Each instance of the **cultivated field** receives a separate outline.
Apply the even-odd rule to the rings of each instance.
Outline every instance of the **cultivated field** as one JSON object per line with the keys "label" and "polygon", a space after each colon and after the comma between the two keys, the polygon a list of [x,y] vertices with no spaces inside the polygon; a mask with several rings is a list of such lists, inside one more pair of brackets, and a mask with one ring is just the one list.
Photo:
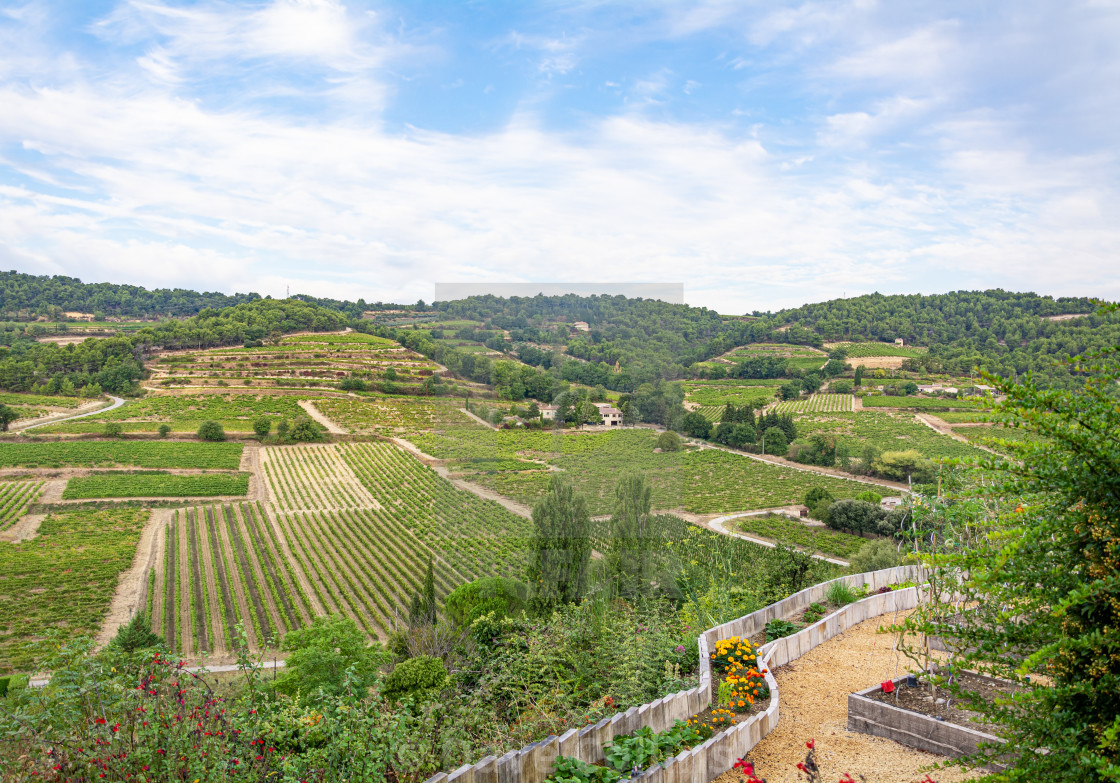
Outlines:
{"label": "cultivated field", "polygon": [[806,413],[829,412],[850,412],[854,410],[854,396],[849,394],[823,394],[815,393],[805,398],[780,402],[776,405],[776,410],[780,413]]}
{"label": "cultivated field", "polygon": [[195,433],[204,420],[217,420],[227,432],[251,433],[256,418],[267,417],[274,425],[283,419],[291,419],[304,413],[298,403],[299,397],[283,394],[224,393],[220,394],[160,394],[129,401],[124,405],[105,413],[39,428],[39,433],[102,433],[107,422],[119,423],[125,433],[141,432],[156,433],[162,424],[168,425],[174,433]]}
{"label": "cultivated field", "polygon": [[748,381],[739,381],[732,383],[724,381],[688,381],[683,384],[687,401],[705,407],[722,407],[730,403],[739,407],[748,405],[755,409],[762,408],[774,399],[776,392],[776,386],[772,384],[768,385],[753,384]]}
{"label": "cultivated field", "polygon": [[17,521],[25,512],[28,506],[38,499],[43,485],[43,481],[5,481],[0,483],[0,531],[5,530]]}
{"label": "cultivated field", "polygon": [[470,421],[469,417],[460,411],[464,400],[460,397],[430,397],[375,395],[361,395],[352,397],[317,400],[315,405],[323,414],[343,428],[358,434],[374,433],[388,435],[417,432],[448,424],[464,424]]}
{"label": "cultivated field", "polygon": [[800,521],[779,514],[758,515],[734,519],[730,525],[739,531],[804,549],[808,551],[842,559],[848,559],[857,552],[869,539],[825,527],[809,526]]}
{"label": "cultivated field", "polygon": [[808,414],[797,416],[798,442],[808,442],[813,435],[819,433],[835,436],[837,445],[846,444],[851,455],[857,458],[868,444],[882,451],[900,451],[914,449],[929,459],[948,457],[972,458],[983,456],[980,450],[938,432],[905,413],[893,414],[886,411],[865,411],[852,413]]}
{"label": "cultivated field", "polygon": [[101,472],[69,479],[63,494],[63,499],[139,498],[150,497],[208,497],[241,496],[247,495],[250,475],[245,472],[190,474],[192,475],[169,474],[156,471],[139,472]]}
{"label": "cultivated field", "polygon": [[872,357],[893,357],[914,358],[919,357],[926,353],[927,349],[923,347],[900,346],[893,343],[867,342],[856,343],[848,342],[839,342],[835,343],[825,343],[824,347],[828,351],[838,348],[843,348],[849,359],[856,359]]}
{"label": "cultivated field", "polygon": [[235,443],[166,442],[92,441],[37,443],[0,443],[0,468],[21,467],[35,468],[124,466],[146,468],[191,468],[235,470],[240,464],[243,446]]}
{"label": "cultivated field", "polygon": [[980,403],[966,399],[953,399],[928,397],[875,395],[862,397],[862,404],[864,408],[893,408],[925,411],[978,410],[984,410],[985,406]]}
{"label": "cultivated field", "polygon": [[23,646],[30,642],[43,639],[48,631],[57,630],[69,635],[79,633],[96,634],[107,611],[121,572],[131,565],[142,528],[150,515],[147,510],[128,508],[101,510],[85,508],[52,513],[43,520],[35,538],[19,543],[0,542],[0,673],[27,670],[35,655]]}

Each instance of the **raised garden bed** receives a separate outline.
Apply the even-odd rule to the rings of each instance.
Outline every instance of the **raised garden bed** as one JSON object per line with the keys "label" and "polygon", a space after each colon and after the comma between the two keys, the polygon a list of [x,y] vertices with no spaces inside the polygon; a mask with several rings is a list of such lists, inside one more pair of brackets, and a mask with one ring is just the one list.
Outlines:
{"label": "raised garden bed", "polygon": [[[906,675],[893,681],[895,691],[885,694],[880,684],[851,694],[848,700],[848,730],[886,738],[917,749],[954,758],[976,753],[981,744],[1003,743],[1002,739],[983,730],[992,728],[974,721],[975,713],[953,706],[948,690],[932,688],[926,683],[910,686]],[[1012,683],[964,671],[960,681],[967,689],[977,691],[989,697],[1012,692],[1016,686]]]}

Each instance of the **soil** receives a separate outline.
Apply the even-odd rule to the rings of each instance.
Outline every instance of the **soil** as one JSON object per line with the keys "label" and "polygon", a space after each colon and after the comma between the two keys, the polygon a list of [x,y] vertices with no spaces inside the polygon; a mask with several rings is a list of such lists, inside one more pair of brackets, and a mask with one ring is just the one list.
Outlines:
{"label": "soil", "polygon": [[908,357],[896,356],[881,356],[879,357],[854,357],[847,359],[848,363],[854,366],[862,365],[867,369],[871,370],[880,368],[885,369],[899,369]]}
{"label": "soil", "polygon": [[12,542],[16,543],[32,539],[37,535],[40,524],[46,518],[47,514],[29,514],[22,517],[16,523],[0,533],[0,541]]}
{"label": "soil", "polygon": [[141,533],[131,567],[121,574],[107,614],[96,637],[96,648],[101,649],[110,642],[120,627],[128,623],[135,613],[145,609],[142,603],[146,590],[149,573],[156,563],[159,533],[164,528],[172,513],[170,509],[155,509],[151,514]]}
{"label": "soil", "polygon": [[268,502],[270,498],[267,483],[264,479],[261,466],[261,447],[249,445],[243,449],[239,470],[250,472],[249,489],[245,500]]}
{"label": "soil", "polygon": [[188,527],[185,514],[179,516],[179,522],[176,528],[176,541],[171,543],[179,549],[176,556],[179,585],[178,590],[180,603],[178,622],[179,638],[181,642],[181,647],[180,651],[183,657],[188,658],[195,652],[194,637],[194,625],[192,616],[190,597],[191,593],[189,564],[190,558]]}
{"label": "soil", "polygon": [[282,635],[285,624],[274,597],[265,580],[263,571],[259,561],[256,547],[252,545],[252,540],[243,517],[244,507],[237,506],[234,515],[240,537],[245,544],[246,557],[249,562],[250,568],[257,585],[257,590],[270,621],[274,634],[278,637]]}
{"label": "soil", "polygon": [[[847,731],[847,698],[850,693],[905,673],[905,662],[893,649],[896,636],[876,633],[879,627],[901,618],[901,612],[898,617],[886,616],[870,619],[822,644],[792,663],[774,672],[779,691],[781,719],[777,727],[745,756],[754,765],[757,774],[772,783],[793,783],[799,779],[796,764],[805,758],[807,741],[816,739],[817,760],[826,781],[839,779],[845,771],[857,778],[861,774],[874,783],[911,783],[924,777],[923,769],[943,761],[942,757],[921,752],[884,739]],[[970,775],[953,767],[933,773],[938,783],[949,783],[969,779]],[[737,771],[727,771],[715,779],[720,783],[741,783],[742,777]]]}
{"label": "soil", "polygon": [[330,434],[349,434],[349,430],[343,428],[334,422],[316,408],[311,400],[298,400],[298,405],[313,419],[325,427]]}
{"label": "soil", "polygon": [[[911,687],[902,684],[889,694],[878,691],[868,694],[868,698],[910,711],[941,718],[951,723],[976,730],[991,733],[996,727],[979,720],[976,712],[954,706],[951,693],[946,689],[927,684]],[[968,672],[961,672],[955,681],[967,690],[977,692],[984,701],[990,702],[1001,696],[1006,696],[1016,691],[1014,683],[1005,683]],[[937,704],[937,700],[944,700],[942,704]]]}

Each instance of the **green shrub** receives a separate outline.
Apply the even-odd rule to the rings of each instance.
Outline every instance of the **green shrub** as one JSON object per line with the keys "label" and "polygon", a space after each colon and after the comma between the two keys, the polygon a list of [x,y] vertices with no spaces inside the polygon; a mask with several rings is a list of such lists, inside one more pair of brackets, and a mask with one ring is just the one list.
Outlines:
{"label": "green shrub", "polygon": [[856,534],[876,532],[879,520],[886,516],[878,505],[866,501],[854,499],[844,499],[830,505],[827,523],[831,528]]}
{"label": "green shrub", "polygon": [[117,422],[107,422],[104,427],[104,433],[105,437],[115,438],[119,438],[123,436],[123,428],[121,424]]}
{"label": "green shrub", "polygon": [[162,642],[162,638],[151,631],[151,624],[147,612],[139,612],[126,624],[120,627],[111,644],[129,653],[142,649],[159,646]]}
{"label": "green shrub", "polygon": [[225,441],[226,437],[222,426],[219,422],[210,420],[202,422],[197,432],[198,438],[205,441],[216,442]]}
{"label": "green shrub", "polygon": [[814,602],[810,606],[804,613],[802,617],[802,620],[807,623],[814,623],[821,619],[825,613],[825,607],[818,603]]}
{"label": "green shrub", "polygon": [[254,432],[259,439],[264,439],[270,434],[272,425],[272,420],[268,417],[261,416],[254,420],[253,425]]}
{"label": "green shrub", "polygon": [[861,573],[875,571],[900,565],[901,559],[894,543],[887,540],[874,540],[866,543],[850,560],[851,569],[853,573]]}
{"label": "green shrub", "polygon": [[878,505],[882,499],[883,496],[871,490],[867,490],[856,495],[855,499]]}
{"label": "green shrub", "polygon": [[425,700],[448,683],[448,675],[442,659],[425,655],[408,659],[397,664],[391,673],[384,679],[381,689],[382,694],[389,702],[410,698],[420,701]]}
{"label": "green shrub", "polygon": [[516,580],[494,577],[484,577],[459,586],[446,597],[445,604],[445,612],[450,619],[460,626],[468,626],[483,615],[494,613],[496,621],[510,615],[518,615],[525,607],[527,586]]}
{"label": "green shrub", "polygon": [[158,433],[161,438],[165,438],[169,435],[171,431],[171,427],[167,423],[161,424],[158,428]]}
{"label": "green shrub", "polygon": [[293,421],[288,436],[292,441],[301,442],[317,442],[325,439],[326,430],[320,425],[308,416],[297,416]]}
{"label": "green shrub", "polygon": [[682,442],[680,437],[677,433],[667,430],[658,437],[657,446],[664,452],[673,452],[680,451],[682,447]]}

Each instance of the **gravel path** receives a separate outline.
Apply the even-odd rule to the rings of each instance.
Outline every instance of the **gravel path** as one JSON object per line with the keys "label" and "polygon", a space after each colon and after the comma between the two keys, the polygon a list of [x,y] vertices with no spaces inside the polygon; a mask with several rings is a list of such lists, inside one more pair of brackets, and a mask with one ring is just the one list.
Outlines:
{"label": "gravel path", "polygon": [[329,433],[334,434],[348,434],[349,430],[343,428],[330,419],[315,407],[311,400],[298,400],[297,403],[310,417],[326,428]]}
{"label": "gravel path", "polygon": [[[750,535],[730,530],[725,527],[726,523],[738,518],[761,515],[769,513],[781,513],[781,509],[770,509],[766,510],[735,513],[721,516],[708,522],[708,527],[718,533],[752,542],[768,548],[776,548],[777,542],[756,535]],[[820,554],[811,554],[812,558],[846,567],[850,565],[848,561],[830,557]]]}
{"label": "gravel path", "polygon": [[[119,407],[125,403],[125,399],[112,395],[106,395],[112,400],[112,404],[92,410],[71,415],[65,415],[60,417],[50,416],[41,421],[34,423],[23,425],[18,427],[19,431],[24,431],[46,425],[60,423],[65,421],[89,416],[109,411]],[[18,429],[13,426],[13,430]],[[87,407],[84,405],[79,408]]]}
{"label": "gravel path", "polygon": [[[777,728],[757,745],[745,758],[755,764],[756,773],[771,783],[793,783],[799,780],[796,764],[804,759],[807,740],[816,739],[817,759],[828,782],[838,780],[845,772],[858,779],[861,774],[874,783],[910,783],[924,779],[923,769],[946,759],[915,750],[889,740],[846,731],[848,694],[896,676],[895,635],[876,633],[879,627],[893,622],[893,615],[884,615],[864,622],[822,644],[787,666],[775,671],[780,697],[780,718]],[[940,783],[950,783],[970,779],[969,775],[955,768],[932,771],[932,777]],[[716,779],[719,783],[741,783],[742,777],[731,770]],[[910,662],[900,655],[897,660],[898,673],[906,672]]]}

